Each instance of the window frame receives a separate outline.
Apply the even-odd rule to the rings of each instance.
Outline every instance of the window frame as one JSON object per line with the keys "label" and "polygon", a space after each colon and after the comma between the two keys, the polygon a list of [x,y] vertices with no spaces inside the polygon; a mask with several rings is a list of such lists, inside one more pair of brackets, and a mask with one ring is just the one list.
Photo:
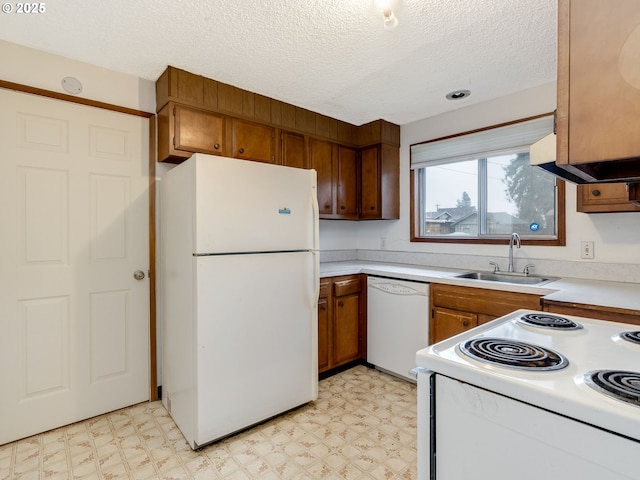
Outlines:
{"label": "window frame", "polygon": [[[419,183],[420,177],[416,169],[410,168],[410,242],[423,243],[468,244],[503,244],[509,240],[508,236],[498,236],[484,235],[480,237],[468,238],[438,236],[426,237],[420,236],[421,226],[419,217],[421,201],[421,191]],[[556,238],[522,238],[521,243],[525,245],[560,246],[566,246],[566,185],[564,180],[556,176],[556,213],[557,233]],[[410,146],[410,159],[413,146],[440,141],[511,125],[553,115],[553,113],[546,113],[509,122],[494,125],[417,143]]]}

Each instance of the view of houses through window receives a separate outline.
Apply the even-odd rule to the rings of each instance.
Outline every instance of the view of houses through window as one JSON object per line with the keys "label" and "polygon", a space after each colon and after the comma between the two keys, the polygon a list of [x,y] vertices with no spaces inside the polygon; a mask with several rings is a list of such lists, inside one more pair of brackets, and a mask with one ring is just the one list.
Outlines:
{"label": "view of houses through window", "polygon": [[452,237],[471,238],[508,236],[514,231],[524,237],[539,238],[554,238],[557,233],[556,210],[556,178],[543,170],[529,165],[529,152],[525,151],[502,154],[485,158],[426,166],[417,170],[420,204],[419,208],[421,237]]}

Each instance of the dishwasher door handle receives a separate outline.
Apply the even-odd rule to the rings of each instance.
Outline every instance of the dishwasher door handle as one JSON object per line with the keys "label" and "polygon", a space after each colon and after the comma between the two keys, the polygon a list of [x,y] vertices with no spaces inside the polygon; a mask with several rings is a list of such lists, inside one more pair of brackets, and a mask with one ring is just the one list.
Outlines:
{"label": "dishwasher door handle", "polygon": [[368,287],[376,289],[386,293],[397,295],[415,295],[426,296],[427,293],[422,292],[410,287],[406,285],[395,283],[369,283]]}

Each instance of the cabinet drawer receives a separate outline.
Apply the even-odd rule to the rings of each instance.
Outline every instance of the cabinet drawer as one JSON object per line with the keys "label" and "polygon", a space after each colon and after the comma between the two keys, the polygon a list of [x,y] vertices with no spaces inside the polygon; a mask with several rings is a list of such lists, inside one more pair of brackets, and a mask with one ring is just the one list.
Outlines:
{"label": "cabinet drawer", "polygon": [[319,298],[328,298],[330,293],[331,280],[321,280],[320,283],[319,294]]}
{"label": "cabinet drawer", "polygon": [[361,289],[360,280],[359,278],[352,278],[334,282],[334,296],[338,297],[353,294],[359,293]]}
{"label": "cabinet drawer", "polygon": [[459,311],[471,312],[496,317],[502,316],[518,309],[524,309],[541,310],[540,299],[538,295],[505,291],[437,284],[431,284],[431,297],[433,306],[441,307]]}
{"label": "cabinet drawer", "polygon": [[544,311],[557,314],[572,315],[609,321],[627,323],[640,325],[640,311],[634,310],[630,310],[612,307],[605,307],[599,306],[556,301],[544,300]]}

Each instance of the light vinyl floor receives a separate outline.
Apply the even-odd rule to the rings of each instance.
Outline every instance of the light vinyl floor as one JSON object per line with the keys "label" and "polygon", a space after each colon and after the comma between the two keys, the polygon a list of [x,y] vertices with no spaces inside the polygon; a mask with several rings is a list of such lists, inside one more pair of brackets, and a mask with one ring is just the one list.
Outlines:
{"label": "light vinyl floor", "polygon": [[8,444],[0,446],[0,480],[50,479],[54,480],[87,479],[176,479],[363,479],[416,479],[416,387],[412,384],[364,366],[358,366],[320,381],[318,400],[307,405],[197,451],[191,450],[177,427],[159,401],[140,404]]}

